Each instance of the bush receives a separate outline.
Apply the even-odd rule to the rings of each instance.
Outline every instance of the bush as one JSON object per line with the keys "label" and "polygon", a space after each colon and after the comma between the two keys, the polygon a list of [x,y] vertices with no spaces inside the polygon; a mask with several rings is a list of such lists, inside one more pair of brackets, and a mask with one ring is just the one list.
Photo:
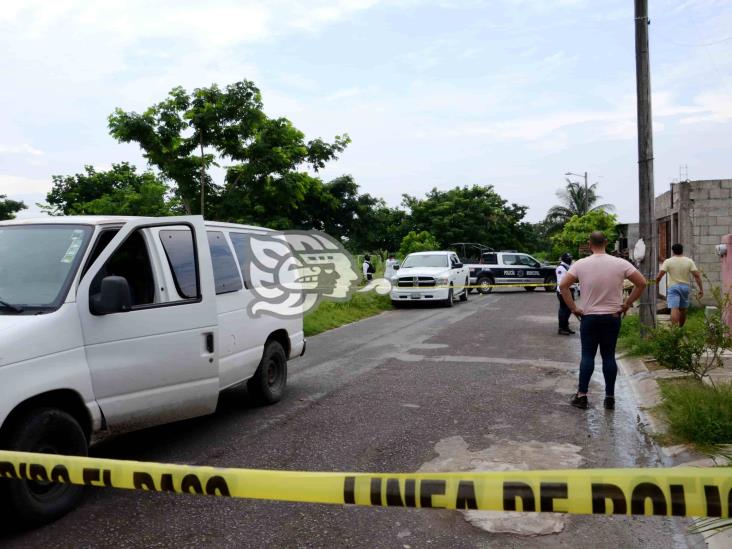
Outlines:
{"label": "bush", "polygon": [[660,408],[669,424],[669,434],[677,439],[703,445],[732,444],[732,384],[722,384],[711,386],[690,380],[661,383],[661,390],[663,400]]}
{"label": "bush", "polygon": [[685,371],[693,374],[696,369],[695,366],[699,364],[706,349],[705,333],[697,326],[691,326],[687,328],[681,328],[677,326],[661,326],[652,331],[651,354],[661,365],[669,369]]}
{"label": "bush", "polygon": [[723,352],[732,348],[732,334],[723,317],[722,311],[726,310],[729,305],[729,297],[722,295],[719,287],[714,287],[710,290],[717,304],[717,309],[711,309],[705,314],[699,315],[700,319],[682,328],[671,326],[655,328],[652,333],[651,353],[658,361],[662,365],[671,369],[686,371],[700,381],[712,370],[723,367]]}

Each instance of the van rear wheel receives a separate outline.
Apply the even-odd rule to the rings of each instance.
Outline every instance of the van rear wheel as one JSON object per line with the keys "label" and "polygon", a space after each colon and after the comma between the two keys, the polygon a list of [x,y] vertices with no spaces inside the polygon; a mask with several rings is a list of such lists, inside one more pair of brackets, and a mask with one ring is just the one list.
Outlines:
{"label": "van rear wheel", "polygon": [[284,395],[287,379],[287,356],[281,344],[271,339],[265,346],[264,353],[258,368],[254,375],[247,383],[247,387],[250,394],[258,403],[267,405],[277,403]]}
{"label": "van rear wheel", "polygon": [[[88,444],[86,436],[79,424],[70,414],[56,408],[40,408],[31,411],[14,421],[3,446],[10,450],[38,453],[84,456],[88,456]],[[4,500],[10,512],[10,519],[22,526],[37,526],[51,522],[65,515],[77,505],[83,496],[83,486],[51,482],[50,480],[31,481],[7,479],[0,481],[0,501]],[[51,474],[45,471],[41,475]]]}

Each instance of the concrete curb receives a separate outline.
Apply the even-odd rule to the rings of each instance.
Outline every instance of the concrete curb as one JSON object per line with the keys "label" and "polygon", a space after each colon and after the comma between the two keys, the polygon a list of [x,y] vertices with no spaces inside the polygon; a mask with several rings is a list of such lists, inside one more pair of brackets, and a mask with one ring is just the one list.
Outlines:
{"label": "concrete curb", "polygon": [[[651,410],[661,402],[661,395],[657,377],[667,378],[676,376],[659,372],[655,374],[649,370],[643,361],[638,358],[621,355],[616,358],[619,368],[628,380],[639,410],[639,418],[646,432],[652,435],[664,434],[667,430],[667,424],[660,418],[654,415]],[[732,546],[732,530],[728,530],[716,534],[706,532],[702,534],[708,549],[726,549]],[[666,459],[674,459],[687,453],[699,456],[691,445],[659,446]],[[713,467],[725,462],[724,458],[720,458],[715,461],[715,457],[698,457],[675,465],[680,466]]]}

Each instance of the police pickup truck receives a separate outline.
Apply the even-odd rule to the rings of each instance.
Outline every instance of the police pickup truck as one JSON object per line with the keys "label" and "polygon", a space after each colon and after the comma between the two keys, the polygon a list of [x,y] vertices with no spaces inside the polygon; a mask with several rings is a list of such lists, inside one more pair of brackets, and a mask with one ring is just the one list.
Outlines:
{"label": "police pickup truck", "polygon": [[532,284],[549,284],[543,288],[548,292],[556,290],[556,267],[542,263],[528,254],[518,252],[513,251],[486,251],[481,254],[479,263],[468,265],[470,273],[470,284],[484,294],[490,293],[495,285],[522,285],[526,291],[533,291],[538,287]]}

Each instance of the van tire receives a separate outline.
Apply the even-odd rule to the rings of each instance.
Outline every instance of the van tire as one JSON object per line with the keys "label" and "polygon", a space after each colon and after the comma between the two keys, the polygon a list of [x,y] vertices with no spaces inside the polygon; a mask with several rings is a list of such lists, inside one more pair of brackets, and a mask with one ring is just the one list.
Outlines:
{"label": "van tire", "polygon": [[273,339],[266,343],[262,358],[255,374],[247,383],[249,393],[257,403],[265,405],[273,404],[281,400],[285,392],[287,377],[287,356],[281,344]]}
{"label": "van tire", "polygon": [[[13,422],[3,446],[10,450],[65,455],[88,456],[88,442],[85,434],[78,422],[70,414],[55,408],[38,408],[28,412]],[[10,512],[10,520],[21,527],[33,527],[48,523],[60,518],[76,507],[83,495],[84,487],[70,484],[16,480],[0,480],[0,501],[6,502]]]}
{"label": "van tire", "polygon": [[546,278],[544,282],[548,286],[544,286],[545,291],[548,292],[556,292],[557,286],[556,288],[557,281],[556,283],[556,278],[550,276]]}

